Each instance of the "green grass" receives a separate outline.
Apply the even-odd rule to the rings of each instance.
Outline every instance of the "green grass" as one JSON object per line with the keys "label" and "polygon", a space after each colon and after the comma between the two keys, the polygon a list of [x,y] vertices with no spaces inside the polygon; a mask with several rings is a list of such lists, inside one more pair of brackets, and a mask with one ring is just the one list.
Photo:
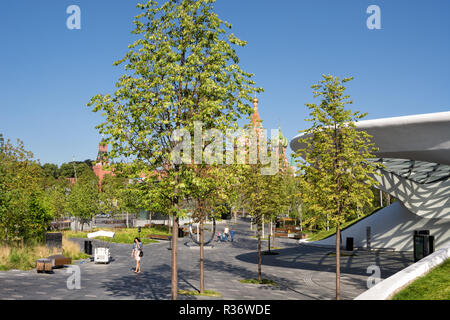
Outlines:
{"label": "green grass", "polygon": [[182,295],[199,296],[218,297],[222,297],[221,293],[216,292],[211,290],[204,290],[204,293],[202,294],[201,295],[199,291],[192,291],[182,290],[178,290],[178,294]]}
{"label": "green grass", "polygon": [[[97,239],[113,243],[132,244],[135,237],[139,237],[139,232],[138,234],[137,228],[124,228],[116,229],[104,228],[99,229],[94,229],[93,231],[85,232],[80,232],[67,231],[63,234],[69,238],[87,238],[87,234],[93,232],[101,230],[112,231],[116,232],[114,238],[101,237],[95,238]],[[140,239],[143,244],[156,243],[159,241],[151,239],[146,239],[146,236],[151,234],[160,235],[165,235],[169,236],[171,235],[168,231],[167,227],[154,227],[150,228],[141,228]]]}
{"label": "green grass", "polygon": [[268,279],[263,279],[260,281],[257,279],[251,278],[253,279],[245,279],[239,280],[239,282],[249,284],[254,284],[271,285],[275,285],[277,284],[273,281]]}
{"label": "green grass", "polygon": [[450,258],[442,264],[432,270],[424,276],[419,278],[395,295],[391,300],[450,300]]}
{"label": "green grass", "polygon": [[[308,241],[318,241],[323,240],[332,236],[336,233],[336,230],[333,228],[329,230],[330,231],[325,230],[310,234],[308,234]],[[341,231],[345,230],[346,229],[360,221],[370,216],[380,210],[382,208],[377,208],[371,213],[365,216],[343,223],[341,227]]]}
{"label": "green grass", "polygon": [[[36,243],[37,244],[28,244],[22,247],[14,246],[4,246],[0,247],[0,270],[5,271],[14,269],[21,270],[33,270],[36,266],[36,260],[42,258],[46,258],[52,255],[59,254],[61,253],[58,249],[49,249],[44,245]],[[62,249],[62,253],[65,256],[72,259],[72,261],[88,258],[90,256],[81,252],[78,244],[67,240],[66,238],[63,238]]]}

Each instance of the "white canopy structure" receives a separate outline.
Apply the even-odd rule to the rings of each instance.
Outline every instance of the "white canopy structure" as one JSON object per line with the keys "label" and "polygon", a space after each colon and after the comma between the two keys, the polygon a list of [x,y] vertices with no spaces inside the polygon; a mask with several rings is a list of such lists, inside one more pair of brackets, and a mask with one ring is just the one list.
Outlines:
{"label": "white canopy structure", "polygon": [[113,238],[115,236],[115,232],[109,231],[108,231],[101,230],[96,232],[90,233],[87,235],[89,239],[95,238],[98,237],[106,237]]}
{"label": "white canopy structure", "polygon": [[[109,248],[101,247],[96,247],[94,251],[94,262],[97,263],[109,263],[111,258],[110,252]],[[99,237],[107,237],[112,238],[115,236],[115,232],[101,230],[96,232],[90,233],[87,235],[89,239],[91,239]]]}
{"label": "white canopy structure", "polygon": [[[372,245],[381,248],[388,248],[398,250],[412,250],[412,235],[414,230],[427,229],[436,237],[435,244],[437,249],[450,239],[450,112],[440,112],[427,114],[361,121],[356,124],[357,129],[366,131],[373,137],[373,141],[378,150],[374,153],[377,158],[370,161],[383,163],[386,167],[378,172],[382,174],[375,177],[379,184],[378,188],[398,199],[402,203],[382,210],[343,231],[343,237],[354,237],[356,246],[365,247],[366,227],[370,226],[372,231]],[[298,139],[303,135],[298,135],[292,139],[290,145],[294,152],[305,147]],[[335,240],[331,237],[320,242],[324,244],[333,244]]]}

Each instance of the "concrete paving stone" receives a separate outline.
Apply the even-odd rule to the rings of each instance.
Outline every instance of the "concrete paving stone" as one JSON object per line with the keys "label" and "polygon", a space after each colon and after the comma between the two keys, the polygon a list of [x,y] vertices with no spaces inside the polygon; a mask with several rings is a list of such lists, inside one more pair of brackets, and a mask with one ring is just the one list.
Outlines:
{"label": "concrete paving stone", "polygon": [[[324,257],[330,249],[318,248],[277,239],[277,245],[284,247],[277,256],[263,256],[262,276],[272,279],[279,285],[274,288],[240,283],[239,279],[256,278],[257,268],[256,241],[248,238],[251,234],[248,221],[242,220],[234,227],[239,241],[232,243],[220,243],[205,252],[205,275],[206,286],[222,293],[224,300],[243,299],[334,299],[334,259]],[[138,275],[133,272],[135,262],[128,256],[132,245],[116,244],[110,245],[114,261],[107,265],[90,262],[80,264],[82,290],[67,290],[66,283],[69,276],[64,269],[56,270],[54,274],[38,274],[33,271],[28,272],[16,271],[0,272],[0,297],[14,293],[22,299],[106,299],[123,300],[150,299],[170,299],[171,254],[167,242],[144,246],[146,254],[141,262],[142,273]],[[381,265],[383,279],[412,263],[412,255],[374,253],[366,254],[351,260],[342,259],[342,288],[345,298],[351,299],[365,291],[365,284],[367,263],[373,264],[377,262]],[[183,244],[191,240],[182,237],[178,245],[179,285],[183,288],[190,289],[199,287],[199,272],[198,251],[191,250]],[[52,297],[42,294],[38,295],[33,292],[51,288]],[[195,300],[200,297],[180,297],[180,299]],[[81,244],[83,239],[73,239]],[[208,297],[201,297],[202,300],[208,300]]]}

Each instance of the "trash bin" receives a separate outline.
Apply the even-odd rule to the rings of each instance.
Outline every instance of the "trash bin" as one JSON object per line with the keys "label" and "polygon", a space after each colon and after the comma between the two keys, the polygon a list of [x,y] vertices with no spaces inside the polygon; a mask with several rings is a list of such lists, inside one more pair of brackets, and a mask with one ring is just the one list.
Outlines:
{"label": "trash bin", "polygon": [[184,230],[181,228],[179,228],[178,231],[178,236],[179,238],[183,238],[184,236]]}
{"label": "trash bin", "polygon": [[346,240],[346,251],[353,251],[354,247],[354,238],[352,237],[347,237]]}
{"label": "trash bin", "polygon": [[429,239],[429,254],[433,253],[435,251],[434,244],[434,236],[431,236],[430,234]]}
{"label": "trash bin", "polygon": [[92,255],[92,241],[90,241],[86,240],[84,243],[84,250],[86,254],[91,255]]}
{"label": "trash bin", "polygon": [[414,231],[413,239],[414,261],[416,262],[422,259],[430,254],[434,252],[434,236],[430,236],[430,234],[429,230],[417,230],[419,231]]}

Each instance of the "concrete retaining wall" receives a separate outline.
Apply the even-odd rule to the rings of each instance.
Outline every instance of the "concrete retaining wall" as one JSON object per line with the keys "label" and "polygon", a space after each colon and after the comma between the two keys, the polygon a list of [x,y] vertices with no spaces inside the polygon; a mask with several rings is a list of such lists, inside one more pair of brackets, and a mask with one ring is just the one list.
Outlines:
{"label": "concrete retaining wall", "polygon": [[446,260],[450,258],[450,242],[448,242],[435,252],[403,270],[384,280],[379,283],[355,298],[355,300],[385,300],[391,298],[394,294],[418,278],[424,275],[437,266],[441,264]]}
{"label": "concrete retaining wall", "polygon": [[[438,249],[450,241],[450,219],[427,219],[410,212],[399,200],[393,204],[375,213],[346,229],[342,233],[342,239],[345,246],[346,237],[354,237],[354,247],[367,248],[366,233],[366,227],[371,226],[371,248],[378,249],[392,249],[396,251],[413,251],[413,234],[415,230],[430,230],[430,234],[435,236],[435,248]],[[326,239],[320,241],[312,242],[312,244],[335,246],[335,235]]]}

